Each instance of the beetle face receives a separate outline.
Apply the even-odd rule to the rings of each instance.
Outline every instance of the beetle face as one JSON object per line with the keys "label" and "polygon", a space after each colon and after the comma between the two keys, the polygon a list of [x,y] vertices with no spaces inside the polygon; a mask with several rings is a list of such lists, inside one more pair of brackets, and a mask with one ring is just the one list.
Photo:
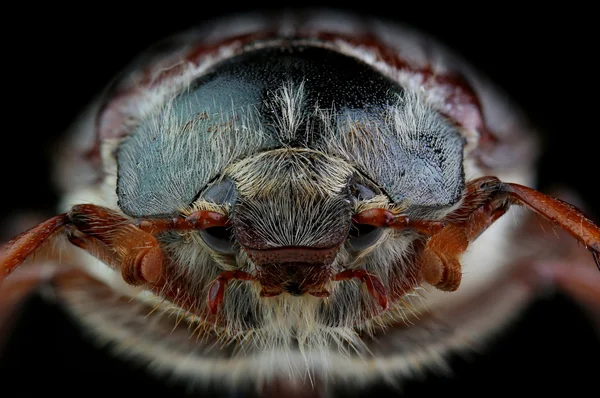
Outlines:
{"label": "beetle face", "polygon": [[[69,244],[49,259],[75,265],[75,272],[51,277],[56,294],[74,316],[103,340],[113,342],[120,356],[134,355],[159,368],[197,382],[266,385],[289,380],[290,390],[308,373],[323,381],[369,383],[385,378],[400,380],[415,368],[443,366],[443,356],[481,340],[508,321],[528,301],[539,281],[526,280],[518,265],[532,258],[558,260],[572,256],[561,244],[547,249],[530,234],[521,235],[504,213],[514,204],[526,205],[577,238],[599,260],[600,230],[576,209],[518,184],[531,184],[535,138],[520,115],[468,67],[419,34],[378,21],[308,13],[308,17],[232,19],[216,22],[214,27],[174,38],[168,50],[142,59],[112,86],[74,141],[86,155],[86,184],[71,182],[60,207],[65,211],[12,240],[0,257],[0,275],[10,272],[47,241],[67,240]],[[73,156],[65,172],[79,169],[81,157]],[[588,255],[583,263],[594,267]]]}
{"label": "beetle face", "polygon": [[[193,303],[206,296],[206,289],[194,289],[190,286],[207,286],[223,270],[236,269],[253,276],[257,284],[228,292],[220,323],[247,329],[251,318],[251,328],[266,328],[287,322],[302,306],[312,309],[299,318],[310,321],[289,326],[301,330],[319,325],[356,326],[380,312],[361,291],[359,283],[333,283],[334,276],[348,268],[362,267],[378,278],[410,290],[418,286],[417,269],[403,258],[417,235],[384,233],[380,228],[361,235],[351,219],[360,211],[378,207],[409,215],[441,217],[460,200],[464,187],[462,163],[463,139],[455,126],[425,101],[360,60],[311,42],[290,39],[286,41],[264,41],[216,64],[144,116],[118,148],[117,189],[119,207],[128,215],[140,217],[215,209],[230,217],[231,226],[211,228],[182,238],[167,236],[172,273],[190,272],[194,277],[185,282]],[[271,319],[265,313],[273,310],[273,305],[289,308]]]}

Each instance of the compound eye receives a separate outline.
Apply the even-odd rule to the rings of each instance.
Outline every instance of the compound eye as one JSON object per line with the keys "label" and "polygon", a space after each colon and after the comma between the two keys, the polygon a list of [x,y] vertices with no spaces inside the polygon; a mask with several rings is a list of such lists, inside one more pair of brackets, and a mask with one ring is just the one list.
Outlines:
{"label": "compound eye", "polygon": [[234,182],[231,179],[227,178],[223,180],[213,184],[200,196],[204,201],[211,202],[219,205],[223,205],[231,207],[237,199],[237,194]]}
{"label": "compound eye", "polygon": [[[235,241],[232,227],[213,227],[200,230],[200,235],[204,242],[212,249],[221,254],[232,254],[236,252]],[[229,179],[225,179],[210,186],[201,196],[202,200],[220,205],[228,206],[230,208],[234,205],[237,199],[237,195],[234,182]]]}
{"label": "compound eye", "polygon": [[359,251],[364,250],[376,243],[383,233],[383,229],[375,226],[364,224],[354,224],[351,228],[349,234],[348,245],[352,251]]}
{"label": "compound eye", "polygon": [[200,235],[204,242],[212,249],[221,254],[233,254],[236,250],[232,227],[213,227],[200,230]]}
{"label": "compound eye", "polygon": [[[359,251],[364,250],[376,243],[383,233],[383,229],[371,225],[354,223],[349,232],[348,245],[352,251]],[[353,183],[350,187],[350,193],[354,201],[367,201],[374,198],[377,194],[374,189],[372,189],[365,185],[358,183]]]}

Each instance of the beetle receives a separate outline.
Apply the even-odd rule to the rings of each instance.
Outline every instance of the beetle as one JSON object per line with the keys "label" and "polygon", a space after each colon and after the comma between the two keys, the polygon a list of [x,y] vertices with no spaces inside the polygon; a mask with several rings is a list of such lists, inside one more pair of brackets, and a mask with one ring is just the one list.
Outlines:
{"label": "beetle", "polygon": [[[443,290],[457,290],[462,272],[457,260],[470,241],[475,241],[467,256],[477,251],[475,237],[504,212],[510,201],[525,203],[577,236],[597,257],[597,227],[574,208],[524,187],[489,178],[475,180],[473,169],[502,169],[495,161],[524,161],[523,169],[530,168],[529,159],[505,159],[501,156],[531,145],[529,132],[516,120],[514,131],[496,131],[487,113],[484,125],[478,108],[491,100],[457,75],[440,73],[447,65],[431,70],[390,50],[391,44],[374,49],[371,37],[349,37],[347,32],[316,31],[291,44],[286,54],[263,26],[265,37],[235,38],[233,51],[225,46],[223,37],[203,47],[193,43],[195,61],[205,72],[195,71],[180,83],[181,53],[149,62],[131,78],[116,86],[98,113],[96,130],[101,138],[90,160],[103,163],[105,176],[99,189],[106,189],[110,206],[78,205],[38,226],[10,243],[1,264],[8,271],[47,240],[63,236],[120,271],[126,284],[111,279],[112,289],[152,305],[176,305],[177,321],[191,324],[195,336],[208,339],[213,324],[230,340],[260,317],[247,307],[260,303],[274,313],[289,306],[284,315],[301,313],[312,305],[338,328],[357,322],[366,332],[396,321],[393,317],[415,321],[401,309],[417,310],[418,303],[401,304],[413,298],[412,291],[423,280]],[[192,180],[201,180],[200,186],[178,186],[174,179],[184,168],[162,169],[181,160],[171,159],[161,166],[161,157],[169,151],[188,158],[209,145],[186,141],[187,149],[166,133],[205,130],[211,134],[237,133],[248,126],[257,134],[251,138],[255,156],[236,153],[220,165],[213,157],[220,152],[210,150],[212,173],[189,166]],[[114,275],[77,250],[66,245],[61,254],[89,267],[84,275],[66,275],[64,294],[88,294],[73,287],[71,279],[93,277],[105,282]],[[195,264],[204,255],[217,265],[211,271],[189,267],[180,275],[183,287],[175,285],[173,270],[165,269],[174,256],[193,258]],[[235,92],[244,92],[234,114],[216,110],[215,104],[224,109],[234,97],[210,87],[211,79],[225,79]],[[381,149],[385,160],[392,154],[404,162],[385,162],[386,167],[409,165],[407,169],[381,169],[357,152],[369,147]],[[394,269],[388,260],[376,265],[368,263],[378,256],[389,258],[393,254],[414,257],[403,270]],[[278,58],[293,65],[305,63],[309,81],[271,63]],[[191,116],[182,104],[191,103],[190,97],[212,99]],[[248,78],[252,83],[235,81],[242,66],[259,65]],[[267,95],[256,100],[258,84],[275,75],[275,84],[266,88]],[[304,350],[325,345],[320,336],[306,335]],[[178,292],[193,289],[184,285],[198,277],[201,293],[180,296]],[[385,139],[367,143],[364,133],[383,130]],[[280,207],[294,190],[302,200],[295,206]],[[279,337],[271,330],[259,340],[276,347]],[[391,241],[407,241],[407,246],[388,248],[386,256],[380,253]],[[308,240],[300,244],[290,238],[296,232],[307,232]],[[132,289],[128,285],[142,286],[156,293],[152,296]],[[289,213],[289,226],[271,215]],[[345,83],[357,89],[350,93],[335,91]],[[164,138],[151,128],[164,122]],[[375,88],[360,85],[364,74]],[[455,295],[468,293],[470,285],[463,285]],[[435,292],[425,294],[435,309]],[[513,143],[513,134],[518,138],[508,152],[502,144]],[[440,141],[427,135],[432,130],[444,139]],[[405,126],[425,122],[423,130]],[[391,65],[403,72],[392,78]],[[254,271],[240,266],[240,262],[255,265]],[[341,377],[363,372],[357,367]],[[493,110],[505,110],[504,105],[494,103]],[[309,102],[310,116],[300,107]],[[324,75],[329,83],[313,82]],[[232,234],[238,246],[229,248]],[[159,106],[159,112],[141,106]],[[514,307],[525,298],[516,296]],[[229,148],[232,142],[215,142]],[[359,278],[358,285],[345,280]],[[259,116],[252,112],[259,103]],[[323,69],[324,60],[333,67]],[[405,177],[419,175],[421,180]]]}

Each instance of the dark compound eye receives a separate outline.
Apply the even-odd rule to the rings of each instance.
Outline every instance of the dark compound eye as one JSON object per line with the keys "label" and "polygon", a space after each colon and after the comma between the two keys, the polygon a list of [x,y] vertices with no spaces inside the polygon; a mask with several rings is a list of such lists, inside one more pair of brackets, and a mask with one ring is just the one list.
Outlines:
{"label": "dark compound eye", "polygon": [[213,227],[200,230],[200,235],[203,240],[209,247],[218,252],[224,254],[231,254],[236,251],[235,247],[235,243],[232,227]]}
{"label": "dark compound eye", "polygon": [[381,228],[365,224],[354,224],[351,228],[349,234],[348,245],[352,251],[358,251],[366,249],[374,244],[380,238],[383,233],[383,229]]}
{"label": "dark compound eye", "polygon": [[[363,250],[373,245],[380,237],[383,233],[383,229],[373,226],[365,224],[359,224],[355,223],[351,228],[349,232],[348,245],[352,251],[358,251]],[[358,201],[366,201],[374,198],[377,194],[374,189],[368,187],[368,186],[355,182],[350,184],[350,194],[353,200]]]}
{"label": "dark compound eye", "polygon": [[365,201],[369,200],[373,198],[377,195],[374,190],[364,185],[358,183],[354,183],[350,185],[350,193],[354,200],[361,201]]}
{"label": "dark compound eye", "polygon": [[[236,250],[232,227],[214,227],[200,230],[200,235],[203,240],[209,247],[218,252],[224,254],[233,254]],[[230,207],[235,203],[237,196],[235,185],[230,179],[226,179],[219,182],[215,183],[203,192],[200,199],[220,205],[226,205]]]}

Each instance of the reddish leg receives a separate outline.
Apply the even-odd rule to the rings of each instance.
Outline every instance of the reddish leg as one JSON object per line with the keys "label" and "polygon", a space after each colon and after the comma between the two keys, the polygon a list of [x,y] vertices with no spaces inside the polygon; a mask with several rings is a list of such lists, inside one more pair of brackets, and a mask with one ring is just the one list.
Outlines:
{"label": "reddish leg", "polygon": [[197,211],[184,218],[179,217],[155,219],[140,219],[135,222],[135,225],[142,230],[153,235],[167,231],[188,231],[202,229],[219,226],[226,226],[230,224],[229,220],[226,215],[210,211]]}
{"label": "reddish leg", "polygon": [[53,235],[63,227],[69,221],[65,214],[61,214],[50,219],[40,224],[17,236],[7,243],[2,249],[0,260],[0,282],[9,274],[13,271],[43,244]]}
{"label": "reddish leg", "polygon": [[419,260],[424,280],[441,290],[454,291],[459,287],[462,276],[461,266],[459,259],[469,245],[514,204],[526,206],[566,231],[582,243],[590,250],[597,265],[600,270],[600,228],[582,214],[578,209],[567,203],[518,184],[504,183],[494,177],[483,177],[469,183],[460,208],[441,221],[427,220],[410,220],[404,216],[398,216],[385,209],[369,209],[354,216],[354,223],[399,229],[411,229],[430,237],[426,243]]}
{"label": "reddish leg", "polygon": [[99,239],[81,232],[69,224],[65,229],[67,233],[67,237],[71,243],[85,250],[116,270],[120,270],[124,281],[131,285],[138,285],[145,284],[160,285],[164,275],[164,257],[158,243],[154,237],[138,229],[129,228],[125,231],[114,230],[128,239],[120,239],[115,243],[106,244]]}
{"label": "reddish leg", "polygon": [[[95,205],[76,205],[68,213],[54,217],[16,237],[7,244],[0,258],[0,282],[29,256],[55,235],[63,235],[73,244],[85,250],[116,270],[120,271],[125,282],[131,285],[145,285],[156,293],[178,303],[182,303],[187,299],[179,294],[176,281],[171,281],[167,287],[165,256],[155,235],[170,230],[186,231],[226,225],[230,222],[225,215],[208,211],[198,211],[184,218],[180,217],[131,220],[115,211]],[[234,275],[224,273],[209,289],[209,307],[213,313],[222,301],[228,278],[233,279]],[[234,279],[244,279],[244,275],[238,274]]]}
{"label": "reddish leg", "polygon": [[139,285],[146,284],[157,285],[162,282],[164,274],[164,258],[158,242],[154,236],[129,223],[128,219],[113,211],[93,205],[80,205],[74,207],[68,214],[71,223],[64,228],[67,237],[71,243],[87,251],[116,270],[120,270],[124,281],[131,285]]}
{"label": "reddish leg", "polygon": [[156,288],[164,284],[165,274],[165,259],[159,244],[154,235],[169,230],[193,230],[225,225],[229,222],[223,214],[207,211],[196,212],[185,218],[166,218],[131,220],[113,210],[93,205],[77,205],[72,208],[70,212],[54,217],[23,233],[12,240],[6,245],[0,259],[0,282],[29,256],[55,235],[62,234],[73,244],[87,251],[115,269],[120,270],[125,281],[132,285],[149,284]]}
{"label": "reddish leg", "polygon": [[388,308],[388,301],[386,289],[380,279],[377,277],[368,273],[364,270],[346,270],[335,275],[334,280],[339,281],[348,280],[356,278],[365,284],[369,293],[378,303],[384,310]]}
{"label": "reddish leg", "polygon": [[216,314],[224,299],[224,295],[229,282],[233,280],[254,280],[255,278],[250,274],[246,272],[237,270],[231,271],[224,271],[210,284],[208,291],[208,306],[212,314]]}
{"label": "reddish leg", "polygon": [[[379,208],[374,208],[360,212],[353,217],[353,222],[357,224],[365,224],[383,228],[390,228],[398,230],[408,229],[416,231],[426,236],[434,236],[444,229],[446,223],[442,221],[430,220],[413,220],[401,215],[396,215],[388,210]],[[376,299],[382,308],[387,309],[388,305],[388,299],[386,290],[382,283],[377,277],[370,275],[365,270],[347,270],[336,275],[335,280],[344,280],[356,278],[365,283],[371,296]]]}
{"label": "reddish leg", "polygon": [[494,222],[507,211],[511,204],[525,205],[564,230],[581,242],[591,251],[597,264],[600,251],[600,228],[587,218],[576,208],[558,199],[550,197],[534,190],[517,184],[503,183],[494,177],[484,177],[469,183],[463,207],[449,217],[449,224],[427,241],[421,260],[424,280],[442,290],[453,291],[459,287],[462,275],[459,258],[469,245]]}
{"label": "reddish leg", "polygon": [[598,267],[600,270],[600,228],[590,220],[583,215],[577,208],[565,202],[555,198],[544,195],[530,188],[515,184],[503,184],[503,191],[508,194],[513,202],[524,205],[540,214],[550,221],[564,230],[584,245],[591,252]]}
{"label": "reddish leg", "polygon": [[411,229],[428,236],[431,236],[439,232],[445,225],[445,223],[440,221],[426,220],[412,220],[405,216],[399,215],[395,215],[388,210],[379,208],[374,208],[366,210],[355,215],[353,219],[353,223],[370,225],[382,228],[390,228],[398,230],[407,229]]}

